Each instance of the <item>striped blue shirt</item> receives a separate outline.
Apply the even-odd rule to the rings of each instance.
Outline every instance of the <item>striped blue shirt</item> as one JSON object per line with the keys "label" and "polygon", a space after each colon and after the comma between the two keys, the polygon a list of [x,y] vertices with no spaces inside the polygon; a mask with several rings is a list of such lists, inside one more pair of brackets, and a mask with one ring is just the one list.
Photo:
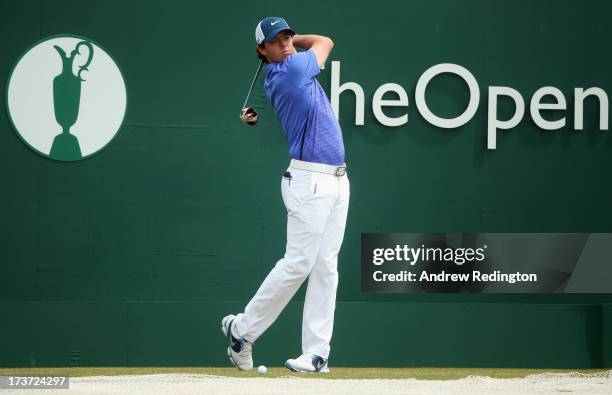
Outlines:
{"label": "striped blue shirt", "polygon": [[297,53],[286,58],[283,62],[268,64],[264,67],[265,74],[264,89],[275,110],[279,121],[284,129],[289,147],[289,154],[291,158],[310,162],[334,165],[342,165],[345,160],[345,153],[341,129],[332,110],[329,100],[316,78],[320,71],[318,65],[315,53],[310,50]]}

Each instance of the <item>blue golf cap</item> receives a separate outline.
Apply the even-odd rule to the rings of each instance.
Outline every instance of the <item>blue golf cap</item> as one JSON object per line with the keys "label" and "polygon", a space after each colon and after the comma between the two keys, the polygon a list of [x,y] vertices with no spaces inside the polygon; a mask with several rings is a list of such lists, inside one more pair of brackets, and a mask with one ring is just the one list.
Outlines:
{"label": "blue golf cap", "polygon": [[263,43],[272,41],[280,31],[288,30],[291,34],[295,35],[295,32],[292,30],[284,19],[279,17],[266,17],[258,23],[255,32],[255,36],[257,44],[259,45]]}

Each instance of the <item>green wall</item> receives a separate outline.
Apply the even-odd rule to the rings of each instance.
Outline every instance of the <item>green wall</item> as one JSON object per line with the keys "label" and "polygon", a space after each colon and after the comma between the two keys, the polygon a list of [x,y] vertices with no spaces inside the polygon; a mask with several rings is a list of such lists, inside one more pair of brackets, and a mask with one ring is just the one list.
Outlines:
{"label": "green wall", "polygon": [[[333,342],[332,366],[406,366],[564,368],[610,367],[612,363],[610,336],[602,336],[602,316],[607,320],[606,327],[609,332],[612,310],[608,304],[606,313],[598,306],[547,304],[454,303],[358,302],[339,302],[337,308]],[[242,308],[242,302],[190,302],[180,301],[158,302],[139,301],[125,302],[0,302],[0,314],[11,324],[1,329],[0,347],[3,351],[2,366],[225,366],[229,363],[224,352],[226,341],[220,334],[217,317]],[[280,367],[288,357],[300,352],[300,338],[302,303],[292,301],[281,315],[279,320],[255,343],[254,363]]]}
{"label": "green wall", "polygon": [[[612,232],[611,187],[608,171],[612,166],[612,133],[597,131],[598,109],[593,101],[585,106],[585,131],[574,131],[572,111],[567,111],[567,127],[554,132],[541,131],[528,116],[511,132],[499,132],[497,150],[486,151],[487,85],[511,86],[521,92],[528,106],[532,94],[545,84],[560,88],[573,109],[572,88],[598,86],[612,95],[610,2],[601,1],[463,1],[439,0],[402,3],[393,1],[334,3],[225,2],[215,5],[194,1],[11,1],[0,2],[0,81],[3,93],[11,66],[28,47],[45,36],[67,33],[88,37],[102,45],[119,63],[128,89],[128,110],[124,126],[110,146],[90,159],[70,164],[48,160],[28,149],[11,129],[3,102],[0,119],[0,269],[0,366],[127,365],[227,365],[218,324],[224,314],[241,310],[284,249],[285,213],[280,194],[280,177],[288,163],[285,138],[259,83],[251,100],[262,120],[254,129],[243,126],[236,117],[257,64],[253,41],[256,22],[267,15],[283,15],[297,32],[331,35],[336,44],[330,60],[341,60],[341,82],[357,81],[366,91],[365,126],[354,126],[354,97],[348,92],[340,97],[340,122],[343,128],[352,193],[347,230],[339,265],[338,309],[331,366],[612,367],[611,294],[488,295],[466,294],[365,294],[360,292],[359,243],[361,232]],[[450,131],[432,127],[419,115],[413,100],[417,78],[429,67],[445,61],[469,68],[480,84],[481,98],[478,114],[465,126]],[[302,289],[279,321],[255,345],[256,359],[274,365],[299,352]],[[402,84],[410,97],[409,124],[396,128],[382,127],[372,115],[371,102],[375,89],[387,81]],[[468,101],[464,82],[444,75],[431,82],[428,105],[441,116],[459,115]],[[401,336],[398,353],[388,343],[390,329]],[[329,93],[330,65],[318,79]],[[499,114],[510,116],[514,107],[501,101]],[[399,116],[401,108],[387,111]]]}

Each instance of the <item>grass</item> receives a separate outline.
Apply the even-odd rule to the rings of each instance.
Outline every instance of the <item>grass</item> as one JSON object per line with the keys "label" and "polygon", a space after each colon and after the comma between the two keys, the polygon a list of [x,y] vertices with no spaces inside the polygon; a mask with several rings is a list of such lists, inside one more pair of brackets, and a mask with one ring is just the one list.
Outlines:
{"label": "grass", "polygon": [[[585,374],[590,374],[607,371],[607,369],[586,369],[570,370],[548,369],[515,369],[493,368],[359,368],[331,367],[331,372],[326,374],[300,374],[292,372],[285,368],[273,367],[268,369],[268,373],[265,377],[271,378],[292,376],[307,378],[342,379],[406,379],[429,380],[450,380],[464,378],[470,376],[486,376],[494,378],[521,378],[532,374],[577,372]],[[98,376],[137,375],[164,374],[200,374],[231,377],[261,377],[256,371],[242,372],[234,368],[204,367],[186,367],[168,368],[146,367],[79,367],[77,368],[0,368],[0,376],[23,376],[50,375],[76,377]]]}

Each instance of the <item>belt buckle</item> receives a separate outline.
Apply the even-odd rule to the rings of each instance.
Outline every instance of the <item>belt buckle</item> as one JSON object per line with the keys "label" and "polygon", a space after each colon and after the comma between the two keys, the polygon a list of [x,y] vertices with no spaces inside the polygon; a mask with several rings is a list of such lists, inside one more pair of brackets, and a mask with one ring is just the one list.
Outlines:
{"label": "belt buckle", "polygon": [[335,171],[335,176],[337,177],[344,176],[346,173],[346,167],[337,167]]}

